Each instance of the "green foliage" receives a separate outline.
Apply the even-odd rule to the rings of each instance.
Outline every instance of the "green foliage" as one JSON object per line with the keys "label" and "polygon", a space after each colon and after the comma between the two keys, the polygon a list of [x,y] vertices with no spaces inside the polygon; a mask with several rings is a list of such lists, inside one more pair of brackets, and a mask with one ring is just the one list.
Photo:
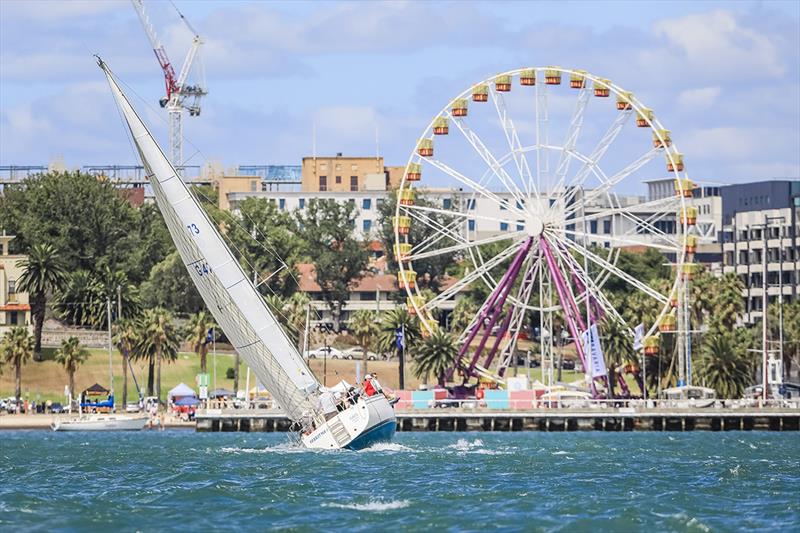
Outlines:
{"label": "green foliage", "polygon": [[458,333],[463,332],[468,326],[479,310],[479,307],[471,297],[464,297],[457,300],[456,304],[453,311],[450,327],[451,331]]}
{"label": "green foliage", "polygon": [[382,353],[391,353],[397,351],[396,340],[396,334],[397,330],[403,327],[405,336],[406,352],[414,346],[420,336],[420,325],[417,317],[408,313],[406,307],[402,306],[383,313],[380,318],[377,345],[378,350]]}
{"label": "green foliage", "polygon": [[[154,391],[160,399],[161,394],[160,379],[160,369],[162,360],[172,361],[176,360],[180,338],[178,330],[174,323],[172,315],[165,309],[159,307],[146,310],[137,322],[137,342],[131,354],[132,358],[148,361],[148,395],[153,395]],[[154,389],[154,370],[158,372],[156,385]]]}
{"label": "green foliage", "polygon": [[350,203],[341,203],[328,199],[324,200],[312,199],[303,212],[298,212],[296,216],[299,224],[306,236],[306,252],[314,266],[316,280],[322,290],[322,296],[333,312],[336,329],[343,304],[348,299],[350,287],[362,277],[368,262],[368,254],[365,245],[355,238],[353,229],[356,207]]}
{"label": "green foliage", "polygon": [[68,276],[67,282],[57,294],[54,303],[54,308],[58,317],[73,325],[102,329],[106,327],[108,319],[108,311],[107,306],[110,300],[112,317],[116,317],[118,310],[118,296],[121,303],[122,313],[121,318],[129,318],[135,316],[140,312],[141,306],[138,288],[129,281],[121,271],[113,272],[107,269],[103,269],[98,273],[80,270],[75,272]]}
{"label": "green foliage", "polygon": [[33,354],[34,340],[25,327],[18,326],[7,331],[0,342],[0,358],[7,364],[13,367],[15,372],[15,396],[18,402],[21,395],[21,374],[22,366],[29,361]]}
{"label": "green foliage", "polygon": [[66,269],[63,261],[57,249],[49,243],[36,243],[30,249],[26,258],[17,262],[16,266],[22,269],[22,273],[19,279],[19,289],[29,293],[29,300],[34,323],[34,355],[38,358],[41,353],[41,335],[46,309],[46,305],[48,294],[61,288],[66,280]]}
{"label": "green foliage", "polygon": [[228,367],[226,370],[226,378],[229,379],[234,379],[235,377],[235,369],[232,367]]}
{"label": "green foliage", "polygon": [[144,306],[149,308],[160,307],[176,313],[195,313],[205,308],[205,304],[190,277],[177,251],[173,251],[162,261],[153,267],[148,280],[142,284],[141,294]]}
{"label": "green foliage", "polygon": [[607,365],[609,384],[609,393],[611,398],[615,397],[614,391],[617,380],[617,375],[621,366],[630,361],[636,362],[637,357],[633,349],[633,338],[625,326],[617,320],[607,318],[600,324],[600,333],[603,350]]}
{"label": "green foliage", "polygon": [[189,342],[193,351],[197,354],[200,360],[200,371],[204,374],[207,370],[207,362],[206,358],[208,350],[208,331],[216,325],[213,318],[207,311],[200,311],[191,315],[184,331],[184,339]]}
{"label": "green foliage", "polygon": [[[428,288],[438,292],[439,286],[449,267],[453,265],[457,258],[457,253],[447,253],[414,261],[414,268],[418,275],[417,280],[420,287]],[[387,266],[392,271],[400,270],[392,249],[395,243],[395,236],[392,217],[396,214],[397,200],[396,192],[392,191],[384,202],[378,205],[379,218],[378,237],[387,253]],[[423,216],[431,220],[429,225],[414,219],[409,235],[409,243],[415,243],[428,242],[441,235],[441,231],[436,228],[437,224],[446,227],[451,225],[462,217],[450,216],[434,212],[416,212],[418,216]],[[418,192],[415,198],[415,206],[441,208],[439,204],[427,198],[424,194]],[[449,237],[444,237],[428,249],[435,250],[461,243]]]}
{"label": "green foliage", "polygon": [[374,341],[374,337],[378,334],[379,329],[377,321],[377,315],[369,310],[359,310],[351,315],[348,322],[348,331],[355,337],[358,344],[362,349],[362,354],[365,361],[367,360],[367,351]]}
{"label": "green foliage", "polygon": [[258,288],[265,294],[278,294],[285,297],[291,295],[298,289],[296,265],[301,260],[304,243],[296,221],[288,212],[279,210],[274,203],[266,199],[248,198],[238,204],[238,219],[234,220],[234,215],[229,215],[226,221],[226,236],[237,254],[246,272],[255,269],[258,273],[259,280],[269,279]]}
{"label": "green foliage", "polygon": [[287,334],[295,343],[301,352],[304,337],[308,306],[310,299],[307,294],[300,292],[296,292],[287,298],[274,294],[266,296],[265,300],[268,306],[283,327]]}
{"label": "green foliage", "polygon": [[733,332],[720,332],[707,335],[704,340],[701,351],[701,356],[695,366],[696,375],[705,385],[715,390],[720,398],[740,398],[743,394],[745,389],[752,381],[751,377],[753,368],[747,355],[746,346]]}
{"label": "green foliage", "polygon": [[76,393],[75,388],[74,375],[82,363],[84,363],[89,356],[89,351],[82,347],[77,337],[72,336],[61,341],[61,346],[55,351],[55,360],[64,367],[68,375],[70,393],[74,396]]}
{"label": "green foliage", "polygon": [[432,334],[424,339],[418,344],[414,357],[414,374],[419,378],[425,381],[431,376],[435,377],[439,385],[444,385],[446,372],[455,364],[458,353],[454,337],[440,328],[435,328]]}

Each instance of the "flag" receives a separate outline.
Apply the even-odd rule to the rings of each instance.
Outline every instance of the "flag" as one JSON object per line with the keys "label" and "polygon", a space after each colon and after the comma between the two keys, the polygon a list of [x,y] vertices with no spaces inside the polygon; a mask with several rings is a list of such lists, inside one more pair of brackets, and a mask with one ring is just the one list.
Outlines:
{"label": "flag", "polygon": [[643,349],[643,339],[645,332],[645,327],[643,323],[641,323],[634,328],[634,336],[633,349],[637,351]]}
{"label": "flag", "polygon": [[213,328],[209,328],[207,332],[207,334],[204,345],[213,342],[214,338],[214,332]]}
{"label": "flag", "polygon": [[395,332],[396,338],[396,346],[398,350],[403,350],[405,347],[404,330],[404,326],[399,327]]}
{"label": "flag", "polygon": [[599,336],[598,329],[596,324],[592,324],[589,329],[581,334],[582,343],[589,368],[589,372],[592,378],[606,376],[607,372]]}

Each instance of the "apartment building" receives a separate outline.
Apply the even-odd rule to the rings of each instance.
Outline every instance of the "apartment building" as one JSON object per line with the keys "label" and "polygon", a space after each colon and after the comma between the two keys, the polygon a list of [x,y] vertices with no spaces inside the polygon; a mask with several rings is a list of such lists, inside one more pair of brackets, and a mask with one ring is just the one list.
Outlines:
{"label": "apartment building", "polygon": [[18,326],[26,326],[32,331],[31,311],[29,303],[28,294],[18,290],[19,279],[22,274],[22,269],[16,265],[20,260],[25,259],[24,255],[9,254],[9,243],[16,237],[3,233],[0,237],[0,337],[13,327]]}

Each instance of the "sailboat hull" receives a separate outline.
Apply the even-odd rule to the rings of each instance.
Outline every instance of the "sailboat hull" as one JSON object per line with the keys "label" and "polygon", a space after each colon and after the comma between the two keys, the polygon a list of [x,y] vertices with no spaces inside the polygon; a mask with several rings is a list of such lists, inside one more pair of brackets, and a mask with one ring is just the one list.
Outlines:
{"label": "sailboat hull", "polygon": [[144,428],[148,420],[147,416],[132,417],[121,415],[86,415],[81,417],[68,419],[57,419],[52,423],[51,428],[55,431],[139,431]]}
{"label": "sailboat hull", "polygon": [[320,425],[311,434],[303,436],[302,441],[306,447],[314,449],[337,449],[344,448],[356,450],[368,447],[378,442],[387,442],[392,439],[396,430],[396,420],[393,408],[382,394],[378,394],[369,398],[359,398],[356,403]]}

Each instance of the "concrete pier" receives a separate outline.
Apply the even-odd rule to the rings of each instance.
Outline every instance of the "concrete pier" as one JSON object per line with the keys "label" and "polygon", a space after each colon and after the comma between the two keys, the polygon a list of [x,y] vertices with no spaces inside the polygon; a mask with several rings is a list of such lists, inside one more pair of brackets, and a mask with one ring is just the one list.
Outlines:
{"label": "concrete pier", "polygon": [[[570,409],[498,410],[433,409],[400,411],[396,413],[398,431],[646,431],[750,431],[754,430],[777,431],[800,431],[800,409],[770,407],[766,408],[726,409],[705,408],[689,409]],[[196,415],[196,430],[203,431],[283,432],[290,430],[290,421],[279,410],[230,410],[199,410]]]}

